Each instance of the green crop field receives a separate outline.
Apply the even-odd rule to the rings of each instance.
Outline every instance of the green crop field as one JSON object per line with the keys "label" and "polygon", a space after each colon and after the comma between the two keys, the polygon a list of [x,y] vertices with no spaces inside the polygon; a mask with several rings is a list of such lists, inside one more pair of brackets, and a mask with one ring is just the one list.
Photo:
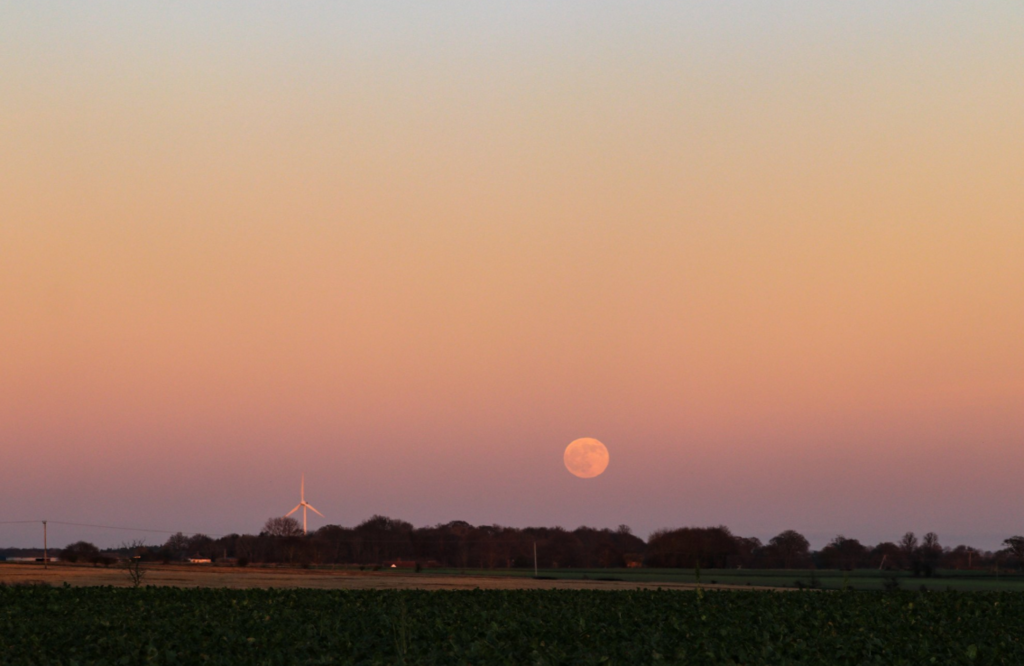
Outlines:
{"label": "green crop field", "polygon": [[536,591],[374,591],[79,588],[0,587],[0,664],[8,665],[167,664],[638,664],[650,663],[737,664],[1024,664],[1024,596],[1016,593],[881,592]]}

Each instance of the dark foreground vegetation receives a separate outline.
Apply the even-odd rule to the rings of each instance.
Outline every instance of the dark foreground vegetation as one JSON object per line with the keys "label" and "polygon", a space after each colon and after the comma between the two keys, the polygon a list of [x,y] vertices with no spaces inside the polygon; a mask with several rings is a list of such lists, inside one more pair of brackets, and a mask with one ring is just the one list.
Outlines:
{"label": "dark foreground vegetation", "polygon": [[97,664],[631,664],[657,663],[718,664],[1024,664],[1024,595],[1003,593],[717,592],[615,591],[469,591],[463,592],[373,591],[60,588],[0,588],[0,662],[6,665]]}

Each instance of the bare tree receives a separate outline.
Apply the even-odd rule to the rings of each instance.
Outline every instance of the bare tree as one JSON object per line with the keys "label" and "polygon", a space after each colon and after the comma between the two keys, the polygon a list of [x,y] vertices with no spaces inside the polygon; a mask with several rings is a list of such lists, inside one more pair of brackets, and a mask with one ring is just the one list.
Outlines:
{"label": "bare tree", "polygon": [[919,557],[922,571],[925,575],[930,577],[938,566],[942,557],[943,549],[939,542],[939,538],[937,534],[933,532],[929,532],[923,538],[919,550]]}
{"label": "bare tree", "polygon": [[135,540],[129,543],[122,543],[122,549],[128,550],[128,558],[123,566],[123,568],[134,589],[140,587],[147,571],[142,565],[142,551],[146,549],[145,544],[143,540]]}
{"label": "bare tree", "polygon": [[275,517],[267,520],[263,528],[263,532],[269,536],[284,537],[288,537],[303,536],[303,529],[296,519],[289,517]]}
{"label": "bare tree", "polygon": [[913,532],[907,532],[901,539],[898,544],[904,560],[904,567],[910,569],[917,558],[918,541]]}

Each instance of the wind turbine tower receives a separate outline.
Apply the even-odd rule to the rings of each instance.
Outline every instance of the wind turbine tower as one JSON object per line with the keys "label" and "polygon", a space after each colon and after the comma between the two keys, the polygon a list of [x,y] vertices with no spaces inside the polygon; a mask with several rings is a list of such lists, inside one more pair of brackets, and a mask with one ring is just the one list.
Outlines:
{"label": "wind turbine tower", "polygon": [[300,488],[300,496],[301,500],[299,504],[288,513],[286,517],[291,515],[301,508],[303,512],[303,530],[304,536],[307,532],[307,509],[311,510],[319,516],[324,517],[322,514],[311,505],[305,501],[304,494],[304,473],[302,476]]}

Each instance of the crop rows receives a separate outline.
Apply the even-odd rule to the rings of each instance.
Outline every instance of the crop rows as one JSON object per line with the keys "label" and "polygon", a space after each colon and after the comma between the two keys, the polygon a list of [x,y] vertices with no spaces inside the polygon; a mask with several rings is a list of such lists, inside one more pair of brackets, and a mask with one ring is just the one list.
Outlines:
{"label": "crop rows", "polygon": [[1012,593],[714,592],[646,591],[373,591],[75,588],[0,588],[0,661],[3,665],[168,664],[612,664],[654,663],[724,664],[1024,664],[1024,596]]}

